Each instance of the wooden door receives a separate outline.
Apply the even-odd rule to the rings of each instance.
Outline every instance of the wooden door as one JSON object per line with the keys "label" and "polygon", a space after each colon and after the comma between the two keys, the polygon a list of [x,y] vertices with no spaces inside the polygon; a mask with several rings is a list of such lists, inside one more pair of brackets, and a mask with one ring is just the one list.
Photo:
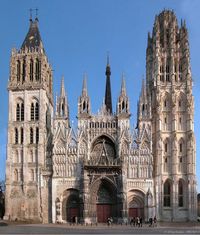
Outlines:
{"label": "wooden door", "polygon": [[140,217],[144,218],[144,209],[142,208],[129,208],[129,217]]}
{"label": "wooden door", "polygon": [[100,223],[106,223],[108,218],[111,217],[111,205],[109,204],[97,204],[97,221]]}
{"label": "wooden door", "polygon": [[129,217],[135,217],[139,216],[138,213],[138,208],[129,208]]}
{"label": "wooden door", "polygon": [[67,221],[70,222],[75,223],[76,221],[75,222],[75,217],[79,217],[79,209],[77,208],[68,208],[67,211]]}

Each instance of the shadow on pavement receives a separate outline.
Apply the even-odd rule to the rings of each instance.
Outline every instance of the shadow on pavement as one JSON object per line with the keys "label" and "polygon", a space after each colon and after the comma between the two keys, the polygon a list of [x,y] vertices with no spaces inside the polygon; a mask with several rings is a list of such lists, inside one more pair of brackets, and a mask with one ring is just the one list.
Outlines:
{"label": "shadow on pavement", "polygon": [[0,226],[8,226],[8,224],[4,222],[0,222]]}

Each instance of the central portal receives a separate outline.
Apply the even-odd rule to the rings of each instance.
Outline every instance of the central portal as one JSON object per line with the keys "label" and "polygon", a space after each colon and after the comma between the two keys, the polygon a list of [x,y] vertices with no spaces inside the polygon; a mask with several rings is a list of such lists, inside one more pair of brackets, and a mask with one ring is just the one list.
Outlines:
{"label": "central portal", "polygon": [[108,186],[108,185],[102,183],[99,188],[97,195],[97,222],[101,223],[105,223],[109,217],[113,217],[115,213],[114,212],[114,203],[115,201],[113,197],[114,196],[113,193]]}
{"label": "central portal", "polygon": [[109,204],[97,204],[97,219],[98,223],[106,223],[108,218],[111,217],[111,205]]}

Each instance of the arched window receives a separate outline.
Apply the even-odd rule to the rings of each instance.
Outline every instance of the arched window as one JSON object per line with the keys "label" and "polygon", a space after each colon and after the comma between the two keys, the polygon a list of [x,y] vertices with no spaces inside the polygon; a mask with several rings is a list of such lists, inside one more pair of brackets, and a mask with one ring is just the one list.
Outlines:
{"label": "arched window", "polygon": [[166,69],[166,81],[169,82],[170,80],[169,72],[170,72],[169,62],[167,62]]}
{"label": "arched window", "polygon": [[21,136],[21,144],[23,144],[24,138],[24,132],[22,127],[20,130],[21,134],[20,132]]}
{"label": "arched window", "polygon": [[164,207],[170,207],[171,205],[171,185],[169,181],[167,180],[164,184]]}
{"label": "arched window", "polygon": [[24,121],[24,103],[21,103],[21,121]]}
{"label": "arched window", "polygon": [[64,104],[62,102],[61,108],[62,112],[61,110],[62,116],[64,116],[65,112]]}
{"label": "arched window", "polygon": [[31,59],[30,62],[30,81],[33,81],[33,76],[34,66],[33,59]]}
{"label": "arched window", "polygon": [[174,63],[174,68],[175,78],[175,82],[177,82],[177,60],[175,60]]}
{"label": "arched window", "polygon": [[182,93],[181,93],[179,97],[178,96],[177,105],[177,110],[180,111],[180,114],[183,114],[184,111],[186,111],[186,106],[187,108],[186,103],[186,95]]}
{"label": "arched window", "polygon": [[183,155],[184,153],[184,148],[185,148],[184,144],[184,140],[185,139],[181,138],[178,143],[179,147],[178,149],[179,151],[179,155]]}
{"label": "arched window", "polygon": [[163,123],[162,127],[163,125],[163,130],[168,130],[169,128],[169,123],[168,118],[169,120],[169,115],[167,115],[167,113],[163,115],[163,121],[162,125]]}
{"label": "arched window", "polygon": [[34,120],[34,103],[31,103],[31,120]]}
{"label": "arched window", "polygon": [[167,105],[167,100],[165,98],[164,102],[164,106],[166,109]]}
{"label": "arched window", "polygon": [[182,117],[183,116],[179,115],[178,120],[178,129],[181,130],[182,130],[183,125],[182,124]]}
{"label": "arched window", "polygon": [[38,102],[34,102],[36,103],[31,103],[31,111],[30,115],[31,117],[31,121],[38,120],[39,120],[39,106]]}
{"label": "arched window", "polygon": [[182,143],[183,142],[179,143],[179,152],[182,153],[183,149],[183,144]]}
{"label": "arched window", "polygon": [[35,120],[39,120],[39,105],[37,101],[35,104]]}
{"label": "arched window", "polygon": [[87,112],[87,104],[85,100],[84,99],[82,106],[82,110],[83,112]]}
{"label": "arched window", "polygon": [[16,121],[24,121],[24,105],[23,101],[20,101],[20,102],[16,104]]}
{"label": "arched window", "polygon": [[[123,99],[122,104],[122,112],[125,112],[125,103]],[[143,109],[142,111],[144,111]]]}
{"label": "arched window", "polygon": [[39,129],[40,128],[36,127],[36,144],[40,143],[39,142]]}
{"label": "arched window", "polygon": [[184,205],[183,194],[184,196],[183,191],[183,184],[182,180],[179,180],[178,189],[178,205],[179,207],[183,207]]}
{"label": "arched window", "polygon": [[21,71],[21,64],[19,60],[17,62],[17,81],[19,82],[20,81]]}
{"label": "arched window", "polygon": [[41,61],[40,63],[39,59],[36,59],[35,67],[35,71],[36,81],[39,81],[41,76]]}
{"label": "arched window", "polygon": [[30,131],[30,144],[33,144],[33,128],[31,126]]}
{"label": "arched window", "polygon": [[24,58],[23,62],[22,71],[22,82],[26,81],[25,80],[26,74],[26,61]]}
{"label": "arched window", "polygon": [[164,146],[164,150],[166,154],[168,151],[168,143],[165,143]]}
{"label": "arched window", "polygon": [[167,93],[163,101],[162,105],[163,111],[166,111],[170,112],[171,110],[171,99],[168,93]]}
{"label": "arched window", "polygon": [[162,63],[161,61],[162,65],[160,65],[160,81],[163,82],[164,82],[164,64],[163,66],[164,62],[162,59]]}
{"label": "arched window", "polygon": [[17,103],[16,112],[16,120],[19,121],[20,121],[20,105],[21,104]]}
{"label": "arched window", "polygon": [[18,130],[19,129],[15,128],[15,144],[18,144]]}
{"label": "arched window", "polygon": [[183,172],[182,173],[186,170],[185,159],[185,150],[184,139],[181,138],[179,141],[178,146],[179,161],[178,168],[179,172]]}

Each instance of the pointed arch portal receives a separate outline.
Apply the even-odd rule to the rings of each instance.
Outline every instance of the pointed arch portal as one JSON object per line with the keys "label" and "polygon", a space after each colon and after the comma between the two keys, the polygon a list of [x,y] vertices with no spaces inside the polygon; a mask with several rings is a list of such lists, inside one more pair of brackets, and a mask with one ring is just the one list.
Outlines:
{"label": "pointed arch portal", "polygon": [[105,178],[101,178],[95,182],[91,189],[91,194],[90,201],[91,209],[89,213],[91,217],[95,215],[97,219],[96,219],[98,223],[105,223],[109,217],[113,217],[114,218],[119,216],[119,207],[117,197],[117,189],[112,182]]}
{"label": "pointed arch portal", "polygon": [[102,183],[99,188],[98,192],[97,193],[97,202],[96,200],[97,205],[96,210],[97,208],[97,221],[101,223],[107,221],[107,217],[108,218],[112,216],[113,199],[112,201],[113,196],[111,190],[103,183]]}
{"label": "pointed arch portal", "polygon": [[130,198],[129,196],[129,201],[128,205],[129,209],[129,217],[142,217],[144,220],[144,199],[145,195],[141,192],[136,190],[132,194]]}
{"label": "pointed arch portal", "polygon": [[73,223],[77,222],[81,214],[80,213],[80,205],[79,194],[78,190],[74,189],[67,189],[63,194],[64,199],[63,201],[62,216],[63,220],[67,221],[68,222]]}

